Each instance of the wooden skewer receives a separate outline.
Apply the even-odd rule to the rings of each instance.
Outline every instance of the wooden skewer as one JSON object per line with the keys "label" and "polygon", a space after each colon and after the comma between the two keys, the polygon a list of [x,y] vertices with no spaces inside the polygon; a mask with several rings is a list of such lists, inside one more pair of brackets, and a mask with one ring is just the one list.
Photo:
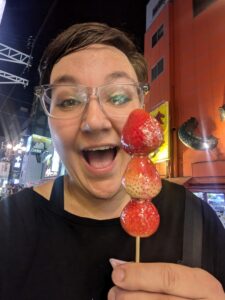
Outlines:
{"label": "wooden skewer", "polygon": [[137,236],[136,239],[136,247],[135,251],[136,249],[135,258],[135,262],[138,263],[140,262],[140,236]]}

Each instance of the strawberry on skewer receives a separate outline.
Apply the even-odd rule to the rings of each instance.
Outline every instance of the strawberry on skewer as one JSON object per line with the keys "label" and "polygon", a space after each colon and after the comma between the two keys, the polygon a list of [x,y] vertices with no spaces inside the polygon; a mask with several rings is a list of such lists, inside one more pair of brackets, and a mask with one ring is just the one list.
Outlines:
{"label": "strawberry on skewer", "polygon": [[142,109],[136,109],[130,114],[124,127],[122,131],[121,139],[121,143],[122,147],[128,154],[133,155],[131,154],[138,155],[147,155],[155,150],[162,144],[163,140],[163,134],[161,126],[158,121]]}
{"label": "strawberry on skewer", "polygon": [[160,191],[162,186],[160,177],[154,165],[151,161],[147,156],[133,156],[129,163],[126,170],[122,180],[122,183],[128,194],[133,198],[137,198],[146,199],[155,197]]}
{"label": "strawberry on skewer", "polygon": [[157,231],[160,221],[160,217],[156,208],[150,200],[150,199],[145,200],[139,199],[131,199],[128,203],[124,208],[121,214],[120,221],[123,228],[128,234],[136,238],[136,246],[135,261],[138,262],[140,261],[140,238],[149,237]]}
{"label": "strawberry on skewer", "polygon": [[136,199],[132,199],[128,203],[124,208],[121,214],[121,224],[124,230],[132,236],[139,236],[143,238],[148,237],[156,232],[158,228],[160,220],[160,217],[156,208],[152,202],[148,199],[143,199],[145,200],[140,199],[137,201]]}
{"label": "strawberry on skewer", "polygon": [[151,202],[152,198],[156,196],[160,191],[162,186],[160,177],[154,165],[148,157],[149,153],[157,149],[163,143],[163,136],[162,129],[159,123],[145,111],[141,109],[135,109],[130,115],[122,131],[121,142],[122,147],[126,152],[132,156],[121,182],[127,192],[131,197],[131,201],[124,207],[120,218],[121,224],[125,231],[132,236],[136,237],[136,262],[140,262],[140,237],[148,237],[155,233],[159,226],[160,218],[157,209]]}

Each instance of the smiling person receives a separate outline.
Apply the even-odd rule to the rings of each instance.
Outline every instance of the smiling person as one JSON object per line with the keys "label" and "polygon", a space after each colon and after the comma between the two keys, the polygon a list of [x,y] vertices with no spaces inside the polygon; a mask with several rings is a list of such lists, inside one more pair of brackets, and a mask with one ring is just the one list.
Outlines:
{"label": "smiling person", "polygon": [[[121,185],[121,180],[130,157],[121,149],[120,142],[121,131],[130,112],[137,108],[143,107],[147,81],[147,68],[144,59],[128,36],[119,30],[100,23],[84,23],[73,25],[53,40],[47,48],[40,63],[40,85],[36,90],[48,119],[52,139],[55,147],[66,169],[66,175],[36,187],[28,188],[0,202],[0,299],[42,299],[117,300],[121,299],[172,300],[187,299],[224,300],[225,274],[225,230],[212,209],[181,186],[163,180],[163,189],[154,201],[161,216],[161,223],[158,231],[151,237],[142,240],[141,257],[142,263],[133,263],[135,242],[121,227],[119,217],[123,208],[130,199]],[[185,210],[185,201],[187,197],[190,202],[200,202],[203,221],[201,264],[196,266],[194,262],[183,266],[183,234]]]}

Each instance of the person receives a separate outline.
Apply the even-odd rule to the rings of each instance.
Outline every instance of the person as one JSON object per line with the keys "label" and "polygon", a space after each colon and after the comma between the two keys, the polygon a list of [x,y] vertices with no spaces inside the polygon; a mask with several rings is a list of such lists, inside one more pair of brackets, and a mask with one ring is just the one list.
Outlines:
{"label": "person", "polygon": [[136,108],[143,107],[148,72],[144,58],[138,51],[133,41],[121,30],[99,23],[83,23],[73,25],[56,37],[47,47],[40,63],[40,86],[35,90],[48,117],[51,135],[54,145],[66,169],[66,174],[36,187],[28,188],[0,202],[0,299],[41,299],[118,300],[125,299],[174,300],[185,299],[224,300],[225,276],[225,231],[212,209],[205,202],[201,202],[203,222],[202,251],[202,260],[201,267],[182,265],[183,234],[186,194],[191,202],[197,198],[182,186],[163,180],[162,190],[153,200],[161,217],[160,227],[153,236],[141,240],[141,263],[134,263],[135,239],[127,234],[120,225],[119,217],[123,208],[130,199],[120,183],[130,157],[121,149],[120,142],[121,131],[130,112]]}

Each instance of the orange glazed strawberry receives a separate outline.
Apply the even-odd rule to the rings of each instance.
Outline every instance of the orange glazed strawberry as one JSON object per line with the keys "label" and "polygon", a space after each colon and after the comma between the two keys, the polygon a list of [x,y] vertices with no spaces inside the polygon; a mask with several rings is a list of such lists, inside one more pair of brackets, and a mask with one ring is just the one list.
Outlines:
{"label": "orange glazed strawberry", "polygon": [[161,179],[154,165],[151,161],[147,156],[133,156],[128,164],[127,168],[124,175],[122,179],[122,184],[129,195],[134,198],[146,199],[155,197],[160,191],[162,186]]}
{"label": "orange glazed strawberry", "polygon": [[149,237],[157,231],[160,221],[160,217],[156,208],[149,200],[142,200],[137,201],[133,198],[124,208],[121,214],[120,219],[121,224],[124,230],[130,235],[136,237]]}
{"label": "orange glazed strawberry", "polygon": [[142,109],[137,109],[132,111],[128,118],[126,123],[122,131],[121,140],[122,147],[127,153],[132,154],[139,154],[146,155],[155,150],[162,144],[163,140],[163,134],[161,126],[158,121],[154,118],[148,113]]}

